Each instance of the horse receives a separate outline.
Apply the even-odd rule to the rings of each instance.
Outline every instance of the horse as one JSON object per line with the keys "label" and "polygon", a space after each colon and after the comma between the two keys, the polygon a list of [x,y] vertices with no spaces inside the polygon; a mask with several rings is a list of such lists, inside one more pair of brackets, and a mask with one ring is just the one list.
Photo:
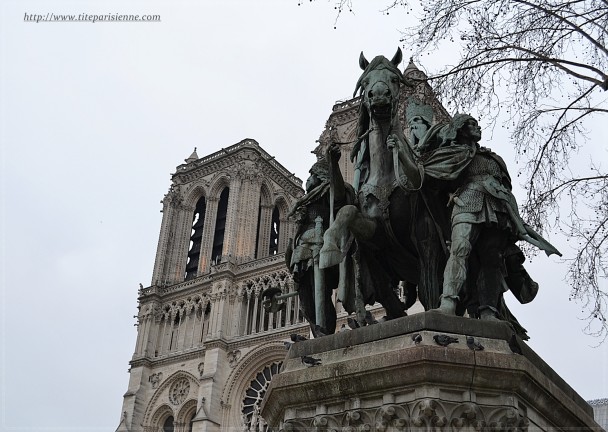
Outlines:
{"label": "horse", "polygon": [[[389,319],[405,316],[405,311],[416,299],[416,290],[426,310],[437,307],[441,290],[441,280],[445,259],[437,225],[420,194],[423,182],[424,170],[406,139],[398,117],[400,84],[411,85],[397,67],[403,58],[399,48],[391,60],[378,55],[369,63],[362,52],[358,61],[363,72],[356,85],[355,96],[359,90],[362,97],[359,112],[357,139],[350,157],[355,160],[355,189],[357,193],[357,205],[348,205],[341,208],[329,229],[325,232],[323,246],[320,253],[320,266],[326,268],[341,263],[342,276],[338,296],[348,312],[355,311],[360,315],[365,304],[382,303]],[[355,261],[355,293],[346,280],[346,259],[350,255]],[[405,281],[407,289],[406,304],[401,303],[394,290],[399,281]]]}

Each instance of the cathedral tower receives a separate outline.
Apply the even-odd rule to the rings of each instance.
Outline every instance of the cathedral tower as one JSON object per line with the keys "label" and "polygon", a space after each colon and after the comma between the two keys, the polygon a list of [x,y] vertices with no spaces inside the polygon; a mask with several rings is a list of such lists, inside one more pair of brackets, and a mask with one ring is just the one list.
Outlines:
{"label": "cathedral tower", "polygon": [[286,353],[282,340],[288,340],[291,332],[307,333],[306,324],[299,312],[297,297],[286,299],[286,309],[276,313],[265,313],[260,294],[265,288],[278,287],[284,292],[293,291],[293,283],[284,263],[284,253],[295,228],[286,215],[302,193],[301,181],[276,161],[253,140],[248,139],[202,158],[195,152],[173,173],[171,187],[163,200],[163,216],[151,285],[139,290],[138,336],[131,365],[129,388],[125,395],[119,431],[195,431],[218,430],[219,426],[249,427],[263,430],[263,421],[258,414],[258,406],[272,375],[276,373]]}

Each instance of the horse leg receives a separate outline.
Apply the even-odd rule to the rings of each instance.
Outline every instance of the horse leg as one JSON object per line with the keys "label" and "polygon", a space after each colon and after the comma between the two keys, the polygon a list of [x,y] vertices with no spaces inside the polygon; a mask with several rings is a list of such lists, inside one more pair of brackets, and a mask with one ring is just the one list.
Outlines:
{"label": "horse leg", "polygon": [[320,268],[328,268],[337,265],[342,261],[345,251],[344,249],[348,240],[349,232],[359,239],[370,239],[375,231],[376,223],[363,217],[357,207],[353,205],[346,205],[339,210],[334,221],[331,225],[325,232],[323,238],[323,246],[320,252],[320,257],[319,264]]}
{"label": "horse leg", "polygon": [[338,301],[342,302],[343,308],[349,313],[355,312],[354,294],[353,296],[355,280],[354,276],[355,272],[354,267],[354,260],[352,256],[348,256],[340,262],[339,267],[338,297]]}
{"label": "horse leg", "polygon": [[383,287],[384,288],[377,291],[377,299],[379,303],[383,306],[387,314],[387,318],[388,320],[397,318],[402,317],[407,315],[405,311],[405,304],[400,300],[398,296],[392,288],[397,284],[391,284],[391,285]]}

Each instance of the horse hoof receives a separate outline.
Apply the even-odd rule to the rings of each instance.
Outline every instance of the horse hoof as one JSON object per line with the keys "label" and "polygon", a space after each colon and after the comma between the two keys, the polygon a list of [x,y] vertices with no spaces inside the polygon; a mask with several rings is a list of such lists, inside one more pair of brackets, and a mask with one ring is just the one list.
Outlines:
{"label": "horse hoof", "polygon": [[442,308],[440,307],[434,310],[445,315],[455,315],[455,311],[451,311],[453,310],[446,308]]}
{"label": "horse hoof", "polygon": [[456,306],[456,302],[452,299],[443,297],[441,301],[440,306],[436,309],[434,309],[438,312],[448,315],[455,315]]}
{"label": "horse hoof", "polygon": [[493,311],[487,310],[485,310],[480,313],[480,319],[486,321],[493,321],[500,322],[501,320],[497,317]]}
{"label": "horse hoof", "polygon": [[342,260],[342,254],[339,248],[327,244],[323,246],[320,252],[319,261],[319,267],[322,269],[328,268],[339,264]]}

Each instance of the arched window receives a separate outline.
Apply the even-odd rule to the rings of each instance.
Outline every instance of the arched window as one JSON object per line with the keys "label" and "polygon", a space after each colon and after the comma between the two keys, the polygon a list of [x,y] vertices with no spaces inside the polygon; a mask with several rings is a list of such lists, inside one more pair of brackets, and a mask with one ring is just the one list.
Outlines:
{"label": "arched window", "polygon": [[279,210],[277,206],[275,206],[272,213],[269,244],[269,255],[274,255],[278,253],[278,248],[280,224],[280,214]]}
{"label": "arched window", "polygon": [[192,228],[190,242],[190,248],[188,254],[186,266],[185,277],[186,280],[191,279],[197,276],[198,268],[200,260],[201,247],[206,206],[205,197],[201,197],[197,202],[193,216]]}
{"label": "arched window", "polygon": [[218,205],[215,229],[211,259],[213,264],[219,263],[221,259],[223,248],[228,206],[229,189],[227,186],[221,193]]}
{"label": "arched window", "polygon": [[258,212],[255,248],[254,258],[261,258],[279,253],[280,227],[280,218],[281,212],[278,205],[271,206],[263,203],[268,201],[261,196]]}
{"label": "arched window", "polygon": [[174,420],[173,416],[169,416],[165,421],[162,428],[163,432],[174,432]]}
{"label": "arched window", "polygon": [[246,391],[242,403],[242,412],[243,430],[250,432],[268,432],[268,427],[266,421],[260,415],[260,405],[273,376],[279,373],[283,362],[275,362],[265,368],[255,376],[255,378],[251,381],[250,386]]}

